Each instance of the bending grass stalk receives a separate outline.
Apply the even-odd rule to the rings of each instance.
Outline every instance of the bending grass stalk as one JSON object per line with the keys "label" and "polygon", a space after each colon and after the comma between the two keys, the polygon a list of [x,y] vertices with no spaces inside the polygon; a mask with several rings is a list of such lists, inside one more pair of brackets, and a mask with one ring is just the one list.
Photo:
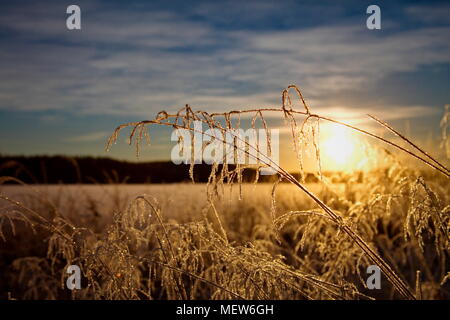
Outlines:
{"label": "bending grass stalk", "polygon": [[[224,116],[228,124],[231,114],[256,113],[262,117],[262,112],[267,111],[283,112],[285,116],[294,113],[308,116],[305,122],[311,117],[339,124],[347,127],[372,137],[397,148],[420,160],[450,178],[449,170],[428,154],[416,146],[414,147],[433,161],[431,162],[392,142],[377,135],[342,122],[310,113],[310,111],[303,98],[299,89],[295,86],[289,86],[283,93],[283,106],[281,109],[275,108],[257,109],[209,114],[203,111],[194,111],[187,105],[175,115],[170,115],[164,111],[160,112],[155,119],[129,123],[118,126],[109,139],[106,149],[109,150],[112,144],[117,140],[119,132],[126,127],[132,126],[133,128],[129,138],[130,145],[137,129],[139,133],[135,140],[137,148],[143,135],[148,137],[144,126],[154,124],[168,126],[178,129],[188,130],[192,133],[198,132],[217,140],[224,144],[231,145],[235,150],[237,146],[217,137],[191,127],[191,120],[197,120],[207,124],[211,128],[215,128],[224,131],[225,129],[213,118],[219,116]],[[244,148],[239,150],[270,168],[276,170],[279,175],[296,186],[304,192],[318,204],[339,227],[343,231],[366,253],[373,262],[377,264],[397,290],[401,294],[406,298],[415,299],[415,297],[411,290],[386,262],[352,229],[344,222],[342,217],[334,212],[330,208],[299,182],[290,174],[257,149],[257,155],[255,156]],[[287,91],[292,88],[295,89],[305,108],[305,112],[293,110],[292,107],[288,110],[286,108],[286,100],[291,106],[291,101]],[[161,121],[167,119],[175,119],[174,122],[166,121],[168,122]],[[242,141],[250,148],[256,149],[252,146],[250,146],[246,141]],[[180,119],[184,120],[182,125],[177,122]],[[235,139],[241,139],[236,134]],[[267,158],[261,160],[261,156]],[[184,109],[185,114],[181,114]],[[199,117],[200,114],[203,118]]]}
{"label": "bending grass stalk", "polygon": [[[277,171],[281,176],[298,187],[316,202],[344,232],[350,236],[355,242],[369,257],[373,262],[377,264],[386,275],[388,279],[400,293],[406,298],[411,299],[415,299],[414,295],[408,287],[402,280],[378,254],[370,248],[368,244],[348,226],[344,224],[342,217],[335,213],[310,191],[296,180],[293,176],[275,163],[269,158],[260,152],[259,156],[267,157],[269,163],[266,161],[259,158],[262,163]],[[157,122],[149,121],[158,124],[171,126],[177,129],[185,129],[195,132],[199,131],[192,128],[174,124],[172,123]],[[111,137],[110,139],[110,143],[114,142],[118,135],[118,131],[126,127],[126,124],[118,127]],[[223,140],[216,137],[215,138],[219,141],[225,144],[230,144]],[[202,131],[198,133],[206,134],[212,138],[215,137]],[[247,150],[243,150],[247,155],[252,156]],[[246,142],[247,145],[251,146]]]}
{"label": "bending grass stalk", "polygon": [[403,135],[397,131],[395,129],[385,122],[372,115],[368,114],[368,116],[384,127],[386,128],[405,141],[414,148],[423,154],[432,161],[448,173],[450,173],[449,169],[448,169],[425,151],[421,148],[419,147],[410,140]]}

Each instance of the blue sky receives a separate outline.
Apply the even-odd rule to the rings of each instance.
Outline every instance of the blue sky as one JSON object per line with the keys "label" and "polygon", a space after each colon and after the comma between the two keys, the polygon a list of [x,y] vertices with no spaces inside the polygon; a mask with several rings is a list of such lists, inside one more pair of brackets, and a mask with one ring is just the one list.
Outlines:
{"label": "blue sky", "polygon": [[[281,89],[292,83],[299,85],[311,107],[316,111],[345,119],[359,119],[370,112],[400,127],[408,120],[414,135],[422,139],[430,133],[436,136],[444,105],[450,103],[450,4],[437,1],[307,1],[45,1],[1,1],[0,10],[0,154],[41,154],[106,155],[103,149],[106,137],[117,124],[153,117],[159,110],[177,110],[187,103],[208,111],[241,109],[252,106],[279,106]],[[143,159],[169,159],[169,132],[156,131],[155,146],[143,154]],[[82,30],[70,31],[65,27],[66,7],[71,4],[80,5],[82,14]],[[382,30],[366,29],[366,9],[372,3],[381,7]],[[134,152],[120,145],[109,156],[132,159]]]}

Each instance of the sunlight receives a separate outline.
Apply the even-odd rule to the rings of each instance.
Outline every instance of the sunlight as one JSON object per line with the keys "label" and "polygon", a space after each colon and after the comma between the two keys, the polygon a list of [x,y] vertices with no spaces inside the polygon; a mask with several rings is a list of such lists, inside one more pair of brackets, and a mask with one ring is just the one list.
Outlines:
{"label": "sunlight", "polygon": [[324,133],[321,145],[321,149],[323,157],[323,161],[326,167],[327,168],[333,170],[347,170],[352,168],[361,158],[360,152],[358,150],[359,141],[351,133],[347,128],[340,126],[328,126]]}

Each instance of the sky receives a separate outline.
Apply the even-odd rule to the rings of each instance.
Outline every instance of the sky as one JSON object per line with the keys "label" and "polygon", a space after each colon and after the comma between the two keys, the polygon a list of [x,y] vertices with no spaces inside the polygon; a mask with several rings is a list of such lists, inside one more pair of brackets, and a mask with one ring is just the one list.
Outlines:
{"label": "sky", "polygon": [[[1,1],[0,15],[0,154],[52,154],[109,156],[122,159],[134,159],[134,151],[121,143],[108,154],[103,150],[107,137],[119,123],[153,118],[159,110],[176,111],[188,103],[195,109],[222,111],[259,106],[280,106],[281,91],[290,84],[299,85],[312,111],[350,121],[365,121],[368,112],[404,129],[407,123],[410,135],[423,140],[430,136],[437,137],[445,103],[450,104],[450,3],[438,1],[152,1],[25,1]],[[153,147],[143,150],[142,160],[162,160],[170,158],[170,133],[156,128],[153,134]],[[66,25],[66,7],[76,3],[81,9],[81,30],[67,30]],[[381,10],[381,30],[369,30],[366,26],[367,6],[377,4]]]}

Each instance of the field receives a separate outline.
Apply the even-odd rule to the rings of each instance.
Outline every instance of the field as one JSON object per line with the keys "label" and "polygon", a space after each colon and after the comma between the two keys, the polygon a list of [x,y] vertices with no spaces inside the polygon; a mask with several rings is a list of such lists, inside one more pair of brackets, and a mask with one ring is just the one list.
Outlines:
{"label": "field", "polygon": [[[369,116],[376,124],[396,137],[389,139],[361,128],[312,113],[297,86],[290,86],[282,92],[282,109],[253,109],[212,114],[200,110],[195,112],[187,105],[176,114],[160,111],[154,119],[120,125],[109,138],[107,149],[114,145],[123,129],[129,128],[128,143],[135,143],[137,155],[142,140],[150,141],[148,126],[163,126],[185,131],[178,138],[190,152],[185,159],[195,160],[195,134],[202,134],[201,152],[213,148],[206,185],[193,183],[132,185],[120,184],[27,185],[15,177],[0,177],[0,242],[0,281],[2,298],[15,299],[331,299],[450,299],[450,279],[449,246],[450,214],[449,171],[441,159],[432,156],[388,124],[373,116]],[[269,126],[263,113],[282,114],[301,173],[295,175],[284,168],[273,158]],[[264,133],[253,145],[240,134],[241,117],[250,116],[250,128]],[[318,165],[314,173],[304,171],[303,154],[308,145]],[[442,145],[448,156],[449,140],[447,130],[450,118],[450,110],[446,109],[442,122]],[[348,165],[350,170],[327,172],[321,169],[322,160],[331,160],[336,165]],[[319,122],[338,126],[326,134],[325,144],[320,139]],[[258,180],[261,166],[275,173],[271,182]],[[361,170],[349,165],[376,159],[378,166]],[[294,110],[289,90],[294,91],[303,105],[302,111]],[[353,134],[364,135],[380,143],[366,147]],[[244,165],[230,160],[238,160],[240,155],[257,160],[255,164]],[[193,160],[190,166],[185,166],[193,182],[197,174]],[[80,271],[80,282],[70,275],[74,267]],[[313,174],[317,183],[308,183],[305,178]],[[199,129],[198,124],[206,125],[209,130]],[[247,169],[255,174],[250,181]],[[10,160],[4,167],[13,168]]]}
{"label": "field", "polygon": [[[243,184],[241,201],[238,186],[225,186],[221,197],[211,206],[206,195],[207,184],[182,183],[163,185],[76,185],[27,186],[5,185],[0,188],[1,193],[21,203],[2,202],[3,211],[18,219],[12,224],[2,216],[1,276],[2,298],[22,299],[181,299],[340,299],[403,298],[383,274],[380,289],[366,289],[367,267],[373,264],[351,238],[330,222],[309,197],[290,184],[280,182],[275,193],[276,203],[272,203],[272,184]],[[448,181],[440,176],[428,176],[433,182],[413,177],[413,172],[395,166],[389,170],[366,176],[362,182],[307,184],[308,188],[334,210],[343,214],[346,223],[350,224],[410,287],[418,299],[450,299],[448,250],[449,204]],[[71,291],[65,287],[65,269],[72,264],[80,265],[83,272],[82,289]],[[270,213],[275,205],[273,218]]]}

